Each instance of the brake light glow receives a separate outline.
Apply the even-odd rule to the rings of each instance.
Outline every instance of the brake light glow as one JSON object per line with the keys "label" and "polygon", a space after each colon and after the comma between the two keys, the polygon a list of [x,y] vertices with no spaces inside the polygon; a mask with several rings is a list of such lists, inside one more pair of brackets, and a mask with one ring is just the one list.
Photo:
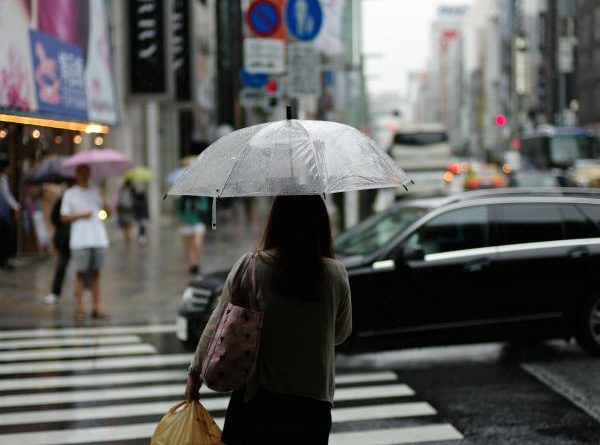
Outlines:
{"label": "brake light glow", "polygon": [[454,174],[452,172],[448,171],[446,171],[445,173],[444,171],[443,177],[444,181],[448,183],[452,182],[454,178]]}
{"label": "brake light glow", "polygon": [[469,189],[475,189],[480,187],[481,185],[481,181],[477,179],[473,178],[472,178],[465,181],[465,187]]}
{"label": "brake light glow", "polygon": [[492,182],[494,187],[503,187],[505,186],[505,182],[504,178],[500,177],[494,177]]}

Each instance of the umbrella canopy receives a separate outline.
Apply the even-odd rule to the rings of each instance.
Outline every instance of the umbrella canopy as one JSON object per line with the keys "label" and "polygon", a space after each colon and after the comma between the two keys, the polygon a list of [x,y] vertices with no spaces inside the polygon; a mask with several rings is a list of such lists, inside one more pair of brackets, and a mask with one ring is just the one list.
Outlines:
{"label": "umbrella canopy", "polygon": [[340,123],[321,121],[287,119],[285,120],[248,127],[231,133],[219,139],[198,156],[169,190],[168,194],[220,197],[325,194],[358,190],[406,186],[411,181],[399,166],[368,137],[354,128]]}
{"label": "umbrella canopy", "polygon": [[64,181],[67,179],[67,175],[61,174],[62,164],[67,158],[66,156],[53,156],[42,160],[28,173],[25,179],[26,183],[31,184],[39,184],[49,182],[59,183]]}
{"label": "umbrella canopy", "polygon": [[173,185],[181,176],[186,169],[186,167],[180,167],[174,170],[165,177],[165,183],[169,185]]}
{"label": "umbrella canopy", "polygon": [[74,176],[76,168],[80,165],[89,165],[91,169],[91,176],[95,178],[102,178],[114,176],[120,176],[132,168],[133,164],[121,153],[115,150],[106,148],[107,149],[96,149],[77,153],[63,162],[61,172],[67,176]]}
{"label": "umbrella canopy", "polygon": [[124,178],[129,180],[133,182],[149,182],[153,180],[154,176],[153,172],[148,168],[144,166],[139,165],[125,173]]}

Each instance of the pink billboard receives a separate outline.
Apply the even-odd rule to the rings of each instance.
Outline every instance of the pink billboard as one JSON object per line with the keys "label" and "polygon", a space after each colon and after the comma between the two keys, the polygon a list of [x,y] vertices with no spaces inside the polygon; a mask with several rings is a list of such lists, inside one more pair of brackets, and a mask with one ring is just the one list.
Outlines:
{"label": "pink billboard", "polygon": [[0,5],[0,112],[68,120],[87,121],[111,125],[118,124],[118,114],[110,41],[106,0],[1,0]]}

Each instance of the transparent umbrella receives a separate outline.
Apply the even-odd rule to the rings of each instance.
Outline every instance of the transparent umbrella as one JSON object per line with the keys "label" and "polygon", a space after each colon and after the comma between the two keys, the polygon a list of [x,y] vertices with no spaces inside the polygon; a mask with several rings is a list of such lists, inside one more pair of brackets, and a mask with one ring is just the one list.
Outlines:
{"label": "transparent umbrella", "polygon": [[[399,166],[368,137],[354,128],[340,123],[321,121],[288,119],[241,129],[224,136],[208,147],[182,174],[167,193],[173,195],[196,195],[216,198],[227,197],[325,194],[358,190],[407,186],[411,181]],[[213,201],[213,228],[215,225],[214,218],[215,201]]]}

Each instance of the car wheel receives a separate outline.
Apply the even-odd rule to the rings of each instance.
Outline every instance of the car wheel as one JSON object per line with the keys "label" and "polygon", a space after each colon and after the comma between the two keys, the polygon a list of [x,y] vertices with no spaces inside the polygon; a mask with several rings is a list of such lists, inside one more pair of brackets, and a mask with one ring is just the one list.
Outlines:
{"label": "car wheel", "polygon": [[589,299],[588,299],[581,309],[577,320],[576,333],[576,337],[577,341],[582,348],[588,352],[595,355],[600,356],[600,295],[597,295]]}

